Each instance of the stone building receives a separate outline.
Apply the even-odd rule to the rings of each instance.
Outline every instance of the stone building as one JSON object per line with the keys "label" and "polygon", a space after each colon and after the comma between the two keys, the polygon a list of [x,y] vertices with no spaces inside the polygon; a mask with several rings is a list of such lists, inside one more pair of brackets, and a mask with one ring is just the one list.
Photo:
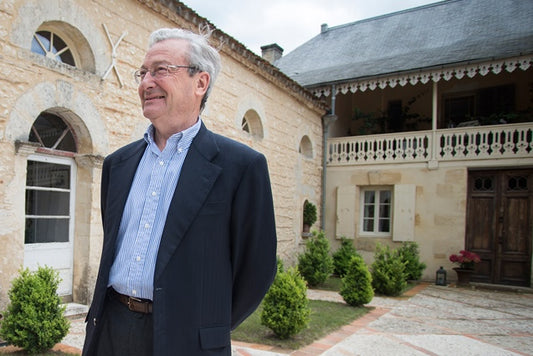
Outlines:
{"label": "stone building", "polygon": [[89,301],[96,276],[102,243],[99,203],[100,174],[103,157],[118,148],[141,137],[149,123],[142,115],[132,72],[142,63],[150,32],[160,27],[182,27],[197,32],[206,23],[215,29],[210,40],[221,52],[223,68],[202,117],[208,128],[245,143],[265,154],[269,163],[277,222],[278,255],[291,262],[301,245],[302,207],[305,199],[320,205],[322,148],[322,117],[325,112],[323,105],[309,92],[268,62],[247,49],[239,42],[178,1],[166,0],[2,0],[0,4],[0,233],[0,308],[5,307],[10,283],[21,267],[53,266],[61,275],[60,294],[66,299],[85,304]]}
{"label": "stone building", "polygon": [[280,69],[320,97],[325,97],[336,119],[328,126],[327,150],[327,174],[325,196],[325,230],[335,249],[342,236],[351,239],[367,262],[371,262],[377,242],[397,248],[403,241],[414,241],[419,245],[422,259],[428,266],[423,277],[431,281],[440,265],[448,270],[450,279],[455,278],[449,256],[464,249],[478,253],[482,258],[472,278],[477,282],[532,286],[533,202],[533,2],[505,0],[448,0],[333,27],[322,25],[320,33],[276,62]]}

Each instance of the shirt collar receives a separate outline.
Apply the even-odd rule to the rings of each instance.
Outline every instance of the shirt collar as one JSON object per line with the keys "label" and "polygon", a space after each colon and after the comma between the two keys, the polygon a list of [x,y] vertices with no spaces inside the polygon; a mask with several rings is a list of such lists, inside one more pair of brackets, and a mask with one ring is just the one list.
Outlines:
{"label": "shirt collar", "polygon": [[[199,131],[201,126],[201,118],[198,118],[197,122],[192,126],[180,132],[173,134],[167,141],[167,146],[173,147],[174,150],[187,150],[190,146],[191,142]],[[157,146],[154,139],[154,135],[155,127],[151,123],[144,134],[144,139],[148,145],[152,147]]]}

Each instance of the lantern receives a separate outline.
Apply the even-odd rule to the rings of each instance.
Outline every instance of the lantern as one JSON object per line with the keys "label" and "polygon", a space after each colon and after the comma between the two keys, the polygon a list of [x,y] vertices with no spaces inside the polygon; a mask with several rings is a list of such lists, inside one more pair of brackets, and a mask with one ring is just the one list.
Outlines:
{"label": "lantern", "polygon": [[444,270],[442,266],[436,272],[436,277],[435,284],[438,285],[446,286],[447,285],[446,276],[447,273],[446,270]]}

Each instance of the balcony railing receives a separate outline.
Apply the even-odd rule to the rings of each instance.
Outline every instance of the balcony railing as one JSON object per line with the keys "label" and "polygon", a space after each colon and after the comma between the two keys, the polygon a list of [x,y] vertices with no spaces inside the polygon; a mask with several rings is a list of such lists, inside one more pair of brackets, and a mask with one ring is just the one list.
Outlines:
{"label": "balcony railing", "polygon": [[480,126],[429,131],[406,132],[390,134],[333,138],[327,140],[327,165],[332,166],[367,164],[424,162],[435,161],[450,161],[533,157],[533,122],[507,125]]}

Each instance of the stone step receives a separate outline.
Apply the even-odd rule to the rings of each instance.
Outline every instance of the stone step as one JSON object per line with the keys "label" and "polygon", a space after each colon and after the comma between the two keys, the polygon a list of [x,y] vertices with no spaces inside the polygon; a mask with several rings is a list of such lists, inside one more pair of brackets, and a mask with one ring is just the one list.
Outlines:
{"label": "stone step", "polygon": [[72,319],[82,318],[86,316],[88,311],[89,307],[86,305],[70,302],[65,304],[66,305],[66,309],[64,314],[67,318]]}

